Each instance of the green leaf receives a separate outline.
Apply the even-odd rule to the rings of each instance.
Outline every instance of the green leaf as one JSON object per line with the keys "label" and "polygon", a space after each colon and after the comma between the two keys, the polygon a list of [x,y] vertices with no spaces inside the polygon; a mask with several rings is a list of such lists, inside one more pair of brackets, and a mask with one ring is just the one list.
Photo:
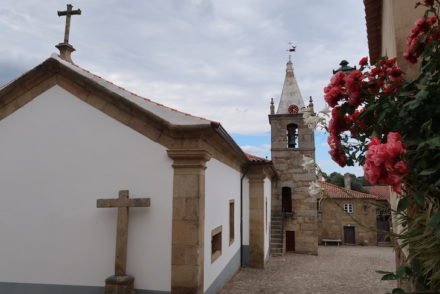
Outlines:
{"label": "green leaf", "polygon": [[418,107],[421,103],[421,102],[417,100],[413,100],[411,101],[406,103],[404,106],[410,108],[408,109],[412,110]]}
{"label": "green leaf", "polygon": [[386,274],[380,279],[383,280],[396,280],[399,278],[393,273],[388,273],[390,274]]}
{"label": "green leaf", "polygon": [[414,201],[421,207],[423,207],[425,202],[425,197],[423,193],[417,193],[414,197]]}
{"label": "green leaf", "polygon": [[404,264],[400,266],[399,266],[396,272],[396,275],[401,278],[404,279],[411,275],[412,273],[411,267],[409,265],[405,264]]}
{"label": "green leaf", "polygon": [[429,94],[430,93],[426,90],[422,90],[418,92],[415,96],[416,99],[419,100],[423,100],[427,98]]}
{"label": "green leaf", "polygon": [[406,294],[406,293],[403,289],[399,288],[395,288],[394,290],[393,288],[392,294]]}
{"label": "green leaf", "polygon": [[388,271],[376,270],[376,273],[383,274],[387,274],[394,273],[389,271]]}
{"label": "green leaf", "polygon": [[440,223],[440,212],[435,213],[437,214],[432,215],[428,224],[429,225],[433,227],[437,227]]}
{"label": "green leaf", "polygon": [[407,209],[409,205],[411,202],[411,201],[410,197],[406,196],[408,197],[404,197],[399,200],[397,208],[397,212],[401,212]]}
{"label": "green leaf", "polygon": [[420,171],[420,175],[424,176],[434,174],[436,172],[437,172],[438,169],[436,168],[430,168],[432,169],[427,169],[422,171],[421,173]]}
{"label": "green leaf", "polygon": [[440,147],[440,136],[435,136],[437,137],[432,138],[429,140],[425,141],[425,144],[429,145],[433,147]]}

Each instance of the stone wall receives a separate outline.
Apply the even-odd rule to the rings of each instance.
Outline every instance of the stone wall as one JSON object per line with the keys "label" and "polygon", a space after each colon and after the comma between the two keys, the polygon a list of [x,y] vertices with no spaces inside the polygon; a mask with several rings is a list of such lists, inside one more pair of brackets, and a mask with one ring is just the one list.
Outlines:
{"label": "stone wall", "polygon": [[[355,226],[355,238],[356,244],[375,245],[377,244],[376,222],[376,206],[370,200],[356,199],[340,199],[324,198],[321,202],[321,208],[319,214],[319,220],[318,224],[319,230],[319,242],[323,239],[339,239],[344,241],[344,226]],[[344,204],[353,204],[353,213],[346,213],[343,209]]]}

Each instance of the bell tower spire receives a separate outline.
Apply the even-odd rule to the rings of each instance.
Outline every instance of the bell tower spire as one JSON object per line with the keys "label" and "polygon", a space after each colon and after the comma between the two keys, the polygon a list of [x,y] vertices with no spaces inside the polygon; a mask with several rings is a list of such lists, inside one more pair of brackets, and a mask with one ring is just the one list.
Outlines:
{"label": "bell tower spire", "polygon": [[291,53],[296,51],[296,46],[292,46],[292,42],[289,42],[292,48],[288,49],[289,53],[289,60],[286,65],[286,73],[283,88],[278,107],[276,114],[287,114],[292,112],[289,111],[289,107],[298,109],[300,112],[305,106],[298,84],[295,77],[293,68],[293,64],[291,60]]}

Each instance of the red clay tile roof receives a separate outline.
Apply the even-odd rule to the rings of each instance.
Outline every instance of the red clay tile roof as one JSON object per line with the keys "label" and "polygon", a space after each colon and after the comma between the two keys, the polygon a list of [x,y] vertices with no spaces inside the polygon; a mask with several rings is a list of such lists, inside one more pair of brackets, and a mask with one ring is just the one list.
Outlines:
{"label": "red clay tile roof", "polygon": [[364,188],[368,190],[372,194],[377,195],[379,199],[377,200],[385,200],[389,202],[390,201],[390,197],[391,191],[390,186],[382,186],[376,185],[374,186],[364,186]]}
{"label": "red clay tile roof", "polygon": [[351,190],[341,187],[335,185],[324,181],[318,181],[319,185],[324,189],[324,196],[337,199],[344,198],[368,199],[373,199],[377,200],[379,197],[376,195],[364,193],[352,190]]}
{"label": "red clay tile roof", "polygon": [[272,161],[261,157],[256,156],[245,152],[245,154],[250,161],[253,162],[265,163],[269,163]]}
{"label": "red clay tile roof", "polygon": [[367,25],[367,34],[370,60],[373,65],[381,56],[382,44],[382,22],[383,0],[364,0],[366,25]]}

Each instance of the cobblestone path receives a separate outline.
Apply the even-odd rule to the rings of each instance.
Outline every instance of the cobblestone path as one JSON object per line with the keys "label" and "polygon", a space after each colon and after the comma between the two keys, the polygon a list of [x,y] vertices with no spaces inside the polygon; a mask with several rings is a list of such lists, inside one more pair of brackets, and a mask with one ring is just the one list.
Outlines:
{"label": "cobblestone path", "polygon": [[388,247],[332,246],[325,247],[319,246],[319,256],[314,256],[294,254],[289,254],[282,257],[275,257],[271,258],[265,270],[259,270],[247,268],[242,269],[225,287],[220,293],[227,294],[262,293],[291,294],[384,294],[394,288],[395,281],[380,281],[380,275],[374,271],[379,270],[394,270],[394,250]]}

